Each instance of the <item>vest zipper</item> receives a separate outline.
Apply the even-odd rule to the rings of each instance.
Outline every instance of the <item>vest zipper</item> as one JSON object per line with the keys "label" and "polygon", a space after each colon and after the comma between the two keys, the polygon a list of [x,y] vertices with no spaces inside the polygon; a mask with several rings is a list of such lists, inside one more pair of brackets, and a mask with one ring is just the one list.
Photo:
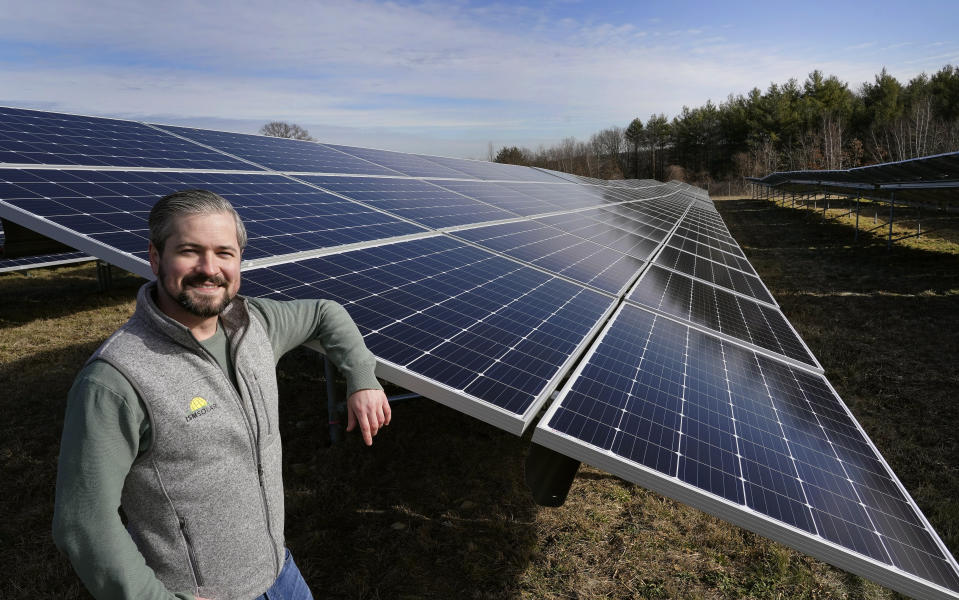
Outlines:
{"label": "vest zipper", "polygon": [[[251,387],[248,380],[238,369],[238,349],[244,338],[250,326],[242,329],[235,342],[227,335],[233,366],[238,382],[242,379],[244,385],[251,391],[250,406],[256,420],[256,427],[255,431],[244,405],[242,395],[229,379],[228,375],[217,368],[221,375],[227,379],[228,388],[232,390],[234,398],[247,426],[248,435],[251,443],[252,457],[257,471],[261,500],[261,507],[268,536],[274,551],[273,555],[275,576],[279,576],[281,563],[276,548],[276,541],[272,530],[268,500],[263,479],[262,458],[260,444],[259,418]],[[203,345],[197,342],[199,348],[216,367],[217,364],[215,358]],[[262,391],[257,381],[256,392],[262,396]]]}
{"label": "vest zipper", "polygon": [[[238,349],[244,338],[250,326],[242,330],[235,344],[230,344],[230,350],[232,354],[233,364],[238,380],[242,379],[251,395],[250,404],[255,417],[257,426],[255,434],[248,418],[246,419],[248,427],[254,440],[253,442],[254,458],[257,470],[261,502],[267,534],[274,550],[274,570],[275,576],[279,576],[281,563],[276,548],[276,541],[272,530],[268,500],[263,479],[262,455],[261,454],[259,422],[255,400],[252,396],[253,391],[246,376],[238,371]],[[238,389],[235,394],[239,397],[241,411],[246,414],[242,404],[242,397]],[[256,386],[256,391],[262,398],[262,391],[257,381]],[[264,411],[268,410],[263,406]]]}
{"label": "vest zipper", "polygon": [[179,519],[180,528],[188,551],[188,557],[198,589],[204,585],[202,577],[200,573],[196,556],[191,537],[186,527],[185,521],[181,516]]}

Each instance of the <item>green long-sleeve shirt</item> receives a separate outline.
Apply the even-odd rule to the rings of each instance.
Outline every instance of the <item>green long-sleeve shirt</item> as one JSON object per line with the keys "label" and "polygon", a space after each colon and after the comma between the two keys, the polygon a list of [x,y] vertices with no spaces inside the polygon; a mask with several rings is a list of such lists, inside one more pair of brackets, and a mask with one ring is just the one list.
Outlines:
{"label": "green long-sleeve shirt", "polygon": [[[121,521],[118,511],[125,478],[135,459],[149,448],[151,441],[150,421],[146,408],[128,380],[112,366],[102,361],[93,361],[81,371],[69,393],[59,460],[53,530],[56,544],[68,557],[87,588],[97,600],[130,599],[147,600],[194,599],[189,592],[167,590],[146,563]],[[346,378],[348,395],[359,389],[381,389],[374,374],[375,360],[365,347],[360,334],[344,309],[334,302],[315,300],[284,302],[252,298],[247,300],[251,311],[263,322],[277,359],[290,350],[309,340],[318,340]],[[236,384],[227,337],[219,327],[215,335],[202,343]]]}

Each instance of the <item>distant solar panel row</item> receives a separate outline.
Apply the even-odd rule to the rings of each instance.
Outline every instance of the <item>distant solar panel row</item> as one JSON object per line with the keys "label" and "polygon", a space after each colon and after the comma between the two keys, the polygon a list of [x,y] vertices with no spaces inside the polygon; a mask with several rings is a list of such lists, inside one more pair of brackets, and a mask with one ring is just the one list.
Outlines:
{"label": "distant solar panel row", "polygon": [[784,193],[820,193],[827,192],[887,199],[894,195],[898,202],[917,202],[925,204],[940,201],[955,201],[959,196],[959,151],[849,169],[776,172],[761,178],[748,178],[757,183],[765,186],[775,194]]}

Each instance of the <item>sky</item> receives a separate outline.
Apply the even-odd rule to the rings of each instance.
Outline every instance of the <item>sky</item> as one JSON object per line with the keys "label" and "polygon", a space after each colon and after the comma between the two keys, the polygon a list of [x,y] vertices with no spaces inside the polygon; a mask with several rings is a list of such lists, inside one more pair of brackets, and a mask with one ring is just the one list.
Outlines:
{"label": "sky", "polygon": [[672,119],[687,105],[691,108],[795,78],[802,82],[814,68],[836,76],[856,91],[884,68],[903,83],[922,73],[933,74],[948,63],[959,67],[959,2],[915,0],[764,2],[585,0],[478,2],[462,0],[393,1],[361,0],[166,0],[159,2],[128,0],[0,0],[0,105],[252,133],[273,119],[299,124],[323,142],[468,158],[486,158],[489,147],[553,145],[570,136],[584,141],[599,130],[662,113]]}

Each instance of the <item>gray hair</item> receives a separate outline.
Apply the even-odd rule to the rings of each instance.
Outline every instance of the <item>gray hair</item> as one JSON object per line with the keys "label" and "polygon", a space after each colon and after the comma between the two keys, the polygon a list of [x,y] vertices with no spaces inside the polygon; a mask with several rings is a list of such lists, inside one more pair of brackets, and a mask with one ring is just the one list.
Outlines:
{"label": "gray hair", "polygon": [[176,192],[163,197],[152,208],[149,217],[150,242],[162,254],[166,240],[173,234],[173,223],[176,217],[184,215],[191,215],[221,213],[231,214],[235,220],[238,246],[241,250],[245,248],[247,241],[247,233],[240,217],[229,201],[214,192],[198,189],[191,189]]}

